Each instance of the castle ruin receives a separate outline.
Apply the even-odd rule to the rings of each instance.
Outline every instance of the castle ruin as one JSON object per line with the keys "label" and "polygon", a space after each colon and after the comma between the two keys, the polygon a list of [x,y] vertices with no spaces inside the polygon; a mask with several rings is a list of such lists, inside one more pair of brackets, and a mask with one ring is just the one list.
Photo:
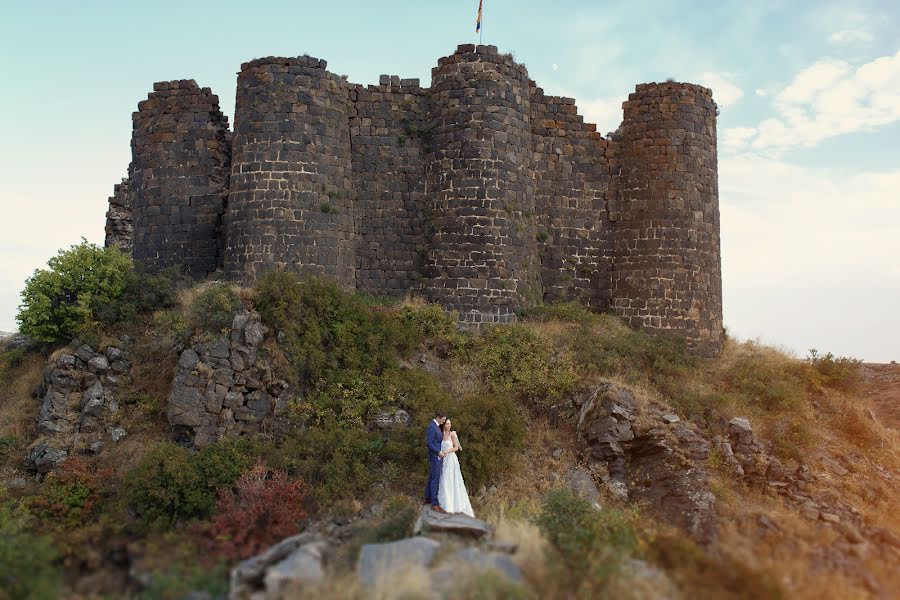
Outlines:
{"label": "castle ruin", "polygon": [[547,95],[529,77],[525,67],[492,46],[464,45],[437,62],[429,88],[415,80],[383,75],[378,85],[356,85],[326,70],[326,61],[310,57],[256,59],[242,65],[238,78],[233,132],[213,93],[190,80],[158,83],[133,115],[132,159],[126,180],[116,186],[107,217],[107,245],[119,245],[150,270],[176,266],[199,278],[221,268],[230,279],[248,281],[276,267],[331,279],[360,292],[399,297],[411,291],[459,312],[461,322],[471,325],[512,322],[518,311],[541,302],[578,300],[596,310],[609,310],[643,331],[679,333],[699,355],[717,355],[723,341],[715,104],[709,88],[674,82],[640,84],[623,104],[624,119],[618,130],[606,139],[578,115],[574,99]]}

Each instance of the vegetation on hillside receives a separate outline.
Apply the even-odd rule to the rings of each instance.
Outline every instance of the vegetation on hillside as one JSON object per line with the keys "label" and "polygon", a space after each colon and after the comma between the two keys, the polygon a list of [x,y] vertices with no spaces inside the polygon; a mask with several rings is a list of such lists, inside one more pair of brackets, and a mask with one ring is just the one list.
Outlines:
{"label": "vegetation on hillside", "polygon": [[[500,535],[519,542],[531,589],[544,598],[567,592],[584,598],[605,594],[641,596],[627,585],[637,558],[667,572],[676,584],[702,590],[729,589],[731,595],[778,597],[783,591],[777,579],[761,574],[766,561],[749,557],[764,541],[747,542],[740,552],[713,557],[639,509],[611,504],[603,513],[561,488],[559,460],[575,460],[570,399],[608,378],[634,388],[640,402],[659,402],[715,434],[735,415],[749,416],[760,435],[786,460],[799,459],[821,444],[885,451],[885,461],[897,461],[898,438],[866,417],[854,394],[859,385],[859,361],[815,352],[803,361],[757,343],[728,341],[722,357],[707,361],[690,355],[681,340],[633,332],[617,319],[572,303],[534,308],[521,323],[464,334],[456,329],[456,316],[421,301],[375,299],[348,293],[334,284],[276,271],[263,276],[252,289],[214,282],[192,286],[173,273],[150,276],[133,269],[127,257],[83,243],[62,254],[28,281],[20,314],[24,332],[56,345],[76,335],[102,343],[109,335],[127,333],[133,341],[131,377],[118,392],[122,419],[131,432],[117,458],[79,451],[46,479],[0,498],[0,570],[3,589],[28,590],[36,597],[53,597],[63,575],[69,582],[80,573],[106,569],[105,556],[140,547],[141,564],[150,574],[147,597],[181,597],[189,590],[221,591],[228,565],[305,526],[308,521],[356,514],[368,498],[386,498],[379,516],[357,526],[335,568],[348,570],[361,543],[399,539],[410,534],[427,468],[422,455],[422,431],[437,407],[448,411],[463,440],[462,469],[479,511],[496,523]],[[280,439],[267,434],[216,443],[194,453],[171,442],[165,418],[165,401],[178,353],[193,341],[226,335],[234,311],[242,307],[258,311],[273,334],[264,349],[298,392],[289,412],[289,433]],[[16,350],[0,355],[0,382],[8,392],[0,404],[0,475],[12,476],[32,439],[37,406],[29,395],[47,359],[36,350]],[[716,493],[727,510],[738,514],[741,501],[764,503],[711,463]],[[482,597],[530,597],[528,591],[500,580],[460,577],[460,589],[489,590]],[[373,417],[383,410],[404,409],[413,419],[409,427],[373,428]],[[264,536],[250,521],[273,523]],[[564,459],[550,457],[556,447]]]}

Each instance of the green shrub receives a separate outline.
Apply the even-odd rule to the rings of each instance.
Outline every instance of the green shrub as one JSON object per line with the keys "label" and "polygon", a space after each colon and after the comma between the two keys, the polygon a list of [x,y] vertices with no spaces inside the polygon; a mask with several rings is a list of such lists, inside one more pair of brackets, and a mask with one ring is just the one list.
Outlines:
{"label": "green shrub", "polygon": [[591,311],[590,309],[579,302],[573,301],[569,302],[552,304],[540,304],[523,311],[520,316],[525,320],[530,321],[543,322],[557,320],[579,324],[591,324],[596,322],[600,319],[600,315]]}
{"label": "green shrub", "polygon": [[391,498],[385,503],[380,521],[365,534],[363,543],[385,543],[399,540],[412,536],[414,523],[419,513],[418,503],[408,496],[397,495]]}
{"label": "green shrub", "polygon": [[597,510],[585,499],[571,491],[559,489],[548,492],[544,498],[536,523],[545,537],[562,558],[566,566],[575,574],[581,577],[590,575],[592,579],[607,580],[618,568],[622,559],[635,553],[638,548],[638,534],[623,513],[614,509]]}
{"label": "green shrub", "polygon": [[425,340],[434,338],[443,339],[453,336],[457,333],[457,312],[447,312],[442,306],[436,304],[425,304],[421,305],[405,305],[395,315],[397,325],[395,337],[395,342],[401,354],[407,355]]}
{"label": "green shrub", "polygon": [[228,579],[229,571],[226,564],[221,563],[210,569],[197,565],[187,566],[177,561],[168,572],[153,574],[148,585],[138,596],[141,600],[181,600],[190,597],[207,595],[211,598],[223,598],[227,596],[229,588]]}
{"label": "green shrub", "polygon": [[183,315],[178,310],[161,310],[153,315],[151,325],[153,332],[153,337],[156,346],[174,353],[179,353],[188,345],[191,335],[191,327]]}
{"label": "green shrub", "polygon": [[552,406],[569,397],[577,389],[578,379],[571,355],[566,351],[557,352],[549,343],[539,337],[537,333],[519,324],[499,327],[492,327],[469,342],[470,360],[481,372],[483,381],[491,391],[502,394],[509,393],[539,406]]}
{"label": "green shrub", "polygon": [[81,244],[73,245],[69,250],[63,251],[48,261],[49,270],[39,269],[27,280],[17,316],[21,332],[41,341],[54,342],[69,340],[83,329],[98,321],[100,309],[117,301],[124,294],[132,264],[131,259],[116,248],[101,248],[84,240]]}
{"label": "green shrub", "polygon": [[[468,397],[450,406],[448,411],[454,428],[458,430],[462,448],[458,455],[466,483],[471,493],[509,469],[513,465],[515,456],[523,449],[526,430],[513,402],[508,396],[500,395],[481,394]],[[418,443],[421,448],[424,431],[420,431]]]}
{"label": "green shrub", "polygon": [[17,437],[9,435],[2,435],[0,438],[0,463],[4,462],[14,451],[19,441]]}
{"label": "green shrub", "polygon": [[0,599],[11,599],[26,598],[38,600],[59,598],[60,575],[55,563],[57,553],[48,537],[41,535],[36,535],[29,530],[30,515],[24,506],[12,503],[0,494]]}
{"label": "green shrub", "polygon": [[191,301],[187,309],[187,321],[195,329],[204,332],[218,334],[228,330],[232,324],[234,313],[242,307],[242,302],[232,287],[226,284],[215,283],[203,288]]}
{"label": "green shrub", "polygon": [[217,489],[230,488],[243,471],[252,463],[252,442],[248,440],[222,441],[204,448],[191,457],[186,449],[165,441],[151,449],[134,469],[127,474],[125,482],[125,496],[130,507],[135,511],[142,525],[149,526],[154,524],[171,525],[178,521],[209,516],[214,511]]}
{"label": "green shrub", "polygon": [[106,480],[111,474],[107,471],[99,471],[79,456],[74,456],[67,459],[61,468],[49,474],[42,486],[40,494],[32,499],[31,504],[33,511],[46,523],[71,529],[83,525],[100,512],[100,504],[103,499]]}
{"label": "green shrub", "polygon": [[810,375],[808,365],[773,354],[762,349],[755,349],[749,342],[751,352],[734,362],[723,374],[723,380],[726,390],[741,397],[745,403],[757,405],[767,410],[786,410],[796,406],[805,399],[810,382]]}
{"label": "green shrub", "polygon": [[121,296],[112,300],[100,303],[97,310],[97,320],[106,326],[133,321],[138,315],[175,306],[178,296],[178,290],[186,285],[190,280],[173,267],[156,274],[147,273],[141,263],[134,263],[133,269],[129,271],[125,279],[125,287]]}
{"label": "green shrub", "polygon": [[816,349],[811,349],[809,353],[809,359],[825,386],[844,391],[852,391],[857,389],[861,381],[861,360],[847,357],[838,357],[829,352],[821,356]]}

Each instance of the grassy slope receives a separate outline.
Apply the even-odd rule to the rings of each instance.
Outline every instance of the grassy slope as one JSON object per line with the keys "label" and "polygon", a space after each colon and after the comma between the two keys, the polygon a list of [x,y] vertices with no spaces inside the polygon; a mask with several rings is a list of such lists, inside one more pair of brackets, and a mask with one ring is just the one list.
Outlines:
{"label": "grassy slope", "polygon": [[[883,401],[875,405],[866,386],[830,385],[816,369],[775,349],[729,340],[721,357],[710,361],[691,360],[678,349],[629,331],[617,320],[570,308],[543,313],[521,327],[535,333],[549,351],[542,359],[552,361],[551,370],[575,369],[578,389],[588,389],[602,379],[613,379],[633,388],[639,400],[667,405],[680,414],[695,419],[711,436],[722,431],[730,416],[748,416],[758,434],[787,463],[802,458],[818,474],[817,490],[859,510],[869,523],[900,533],[897,503],[900,468],[900,433],[868,417],[868,409],[884,410]],[[721,546],[711,556],[684,542],[680,562],[660,560],[660,553],[682,542],[675,533],[642,512],[627,514],[642,537],[642,555],[669,568],[670,576],[686,590],[713,596],[753,595],[763,578],[780,584],[793,597],[867,597],[867,592],[835,570],[822,566],[820,552],[840,534],[821,523],[807,521],[776,498],[751,490],[713,463],[710,467],[723,525]],[[546,558],[547,543],[531,521],[545,492],[560,485],[566,469],[578,460],[572,423],[533,401],[520,400],[519,411],[528,426],[522,451],[514,457],[512,467],[491,482],[495,489],[471,489],[476,510],[498,526],[498,537],[520,543],[519,559],[542,597],[554,597],[570,589],[566,574]],[[160,332],[150,328],[135,328],[134,391],[141,400],[125,406],[121,419],[131,434],[117,449],[92,460],[96,468],[110,468],[114,488],[137,463],[149,446],[167,437],[163,405],[176,356],[155,344]],[[29,394],[39,379],[46,358],[30,355],[2,372],[3,400],[0,404],[0,438],[9,440],[0,461],[0,480],[14,476],[28,442],[35,437],[34,420],[41,407]],[[547,373],[533,363],[519,379],[500,389],[489,378],[490,364],[467,357],[435,358],[430,342],[419,348],[441,370],[438,379],[451,400],[477,393],[552,394],[570,385],[565,381],[546,381]],[[154,532],[142,542],[147,563],[164,563],[170,554],[193,543],[185,531]],[[900,589],[900,575],[876,548],[859,548],[865,568],[887,589]],[[850,466],[850,475],[837,476],[822,459],[837,459]],[[607,591],[623,585],[634,596],[641,597],[641,590],[614,580]],[[83,562],[69,562],[70,573],[93,569]],[[339,576],[334,585],[349,592],[354,586]],[[119,518],[125,514],[120,502],[109,503]],[[760,527],[760,516],[767,517],[775,528]],[[466,424],[457,423],[465,444]],[[104,542],[75,539],[74,545]],[[491,358],[491,348],[481,348],[482,355]],[[881,473],[894,473],[894,480],[885,480]],[[555,448],[564,451],[557,459],[551,456]],[[39,492],[33,482],[26,493]],[[82,535],[102,535],[93,530]]]}

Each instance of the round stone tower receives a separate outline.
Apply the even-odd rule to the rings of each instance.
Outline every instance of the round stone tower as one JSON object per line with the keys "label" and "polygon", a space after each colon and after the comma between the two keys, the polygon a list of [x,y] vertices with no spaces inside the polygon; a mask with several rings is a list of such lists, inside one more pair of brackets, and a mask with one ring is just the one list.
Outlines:
{"label": "round stone tower", "polygon": [[285,268],[303,274],[330,278],[347,287],[354,286],[355,274],[350,147],[348,86],[341,78],[326,71],[325,61],[310,57],[282,58],[269,57],[242,64],[237,83],[231,188],[226,218],[225,271],[235,279],[251,280],[272,268]]}
{"label": "round stone tower", "polygon": [[713,356],[719,353],[723,344],[719,214],[717,177],[716,108],[709,89],[695,85],[669,82],[638,85],[625,103],[617,175],[617,217],[614,225],[613,310],[631,325],[652,332],[671,332],[685,337],[690,348],[701,355]]}
{"label": "round stone tower", "polygon": [[128,185],[129,200],[133,208],[133,257],[152,271],[171,266],[182,268],[191,276],[204,276],[217,268],[218,240],[230,172],[230,136],[227,118],[219,111],[218,98],[207,88],[200,88],[193,79],[155,83],[153,91],[133,115],[132,160]]}
{"label": "round stone tower", "polygon": [[426,159],[426,193],[430,200],[432,232],[425,291],[431,300],[458,311],[462,322],[474,325],[515,321],[515,311],[540,299],[539,262],[534,221],[535,204],[532,171],[529,84],[527,70],[508,55],[499,55],[495,46],[460,45],[455,54],[441,59],[432,72],[430,146],[433,150]]}

